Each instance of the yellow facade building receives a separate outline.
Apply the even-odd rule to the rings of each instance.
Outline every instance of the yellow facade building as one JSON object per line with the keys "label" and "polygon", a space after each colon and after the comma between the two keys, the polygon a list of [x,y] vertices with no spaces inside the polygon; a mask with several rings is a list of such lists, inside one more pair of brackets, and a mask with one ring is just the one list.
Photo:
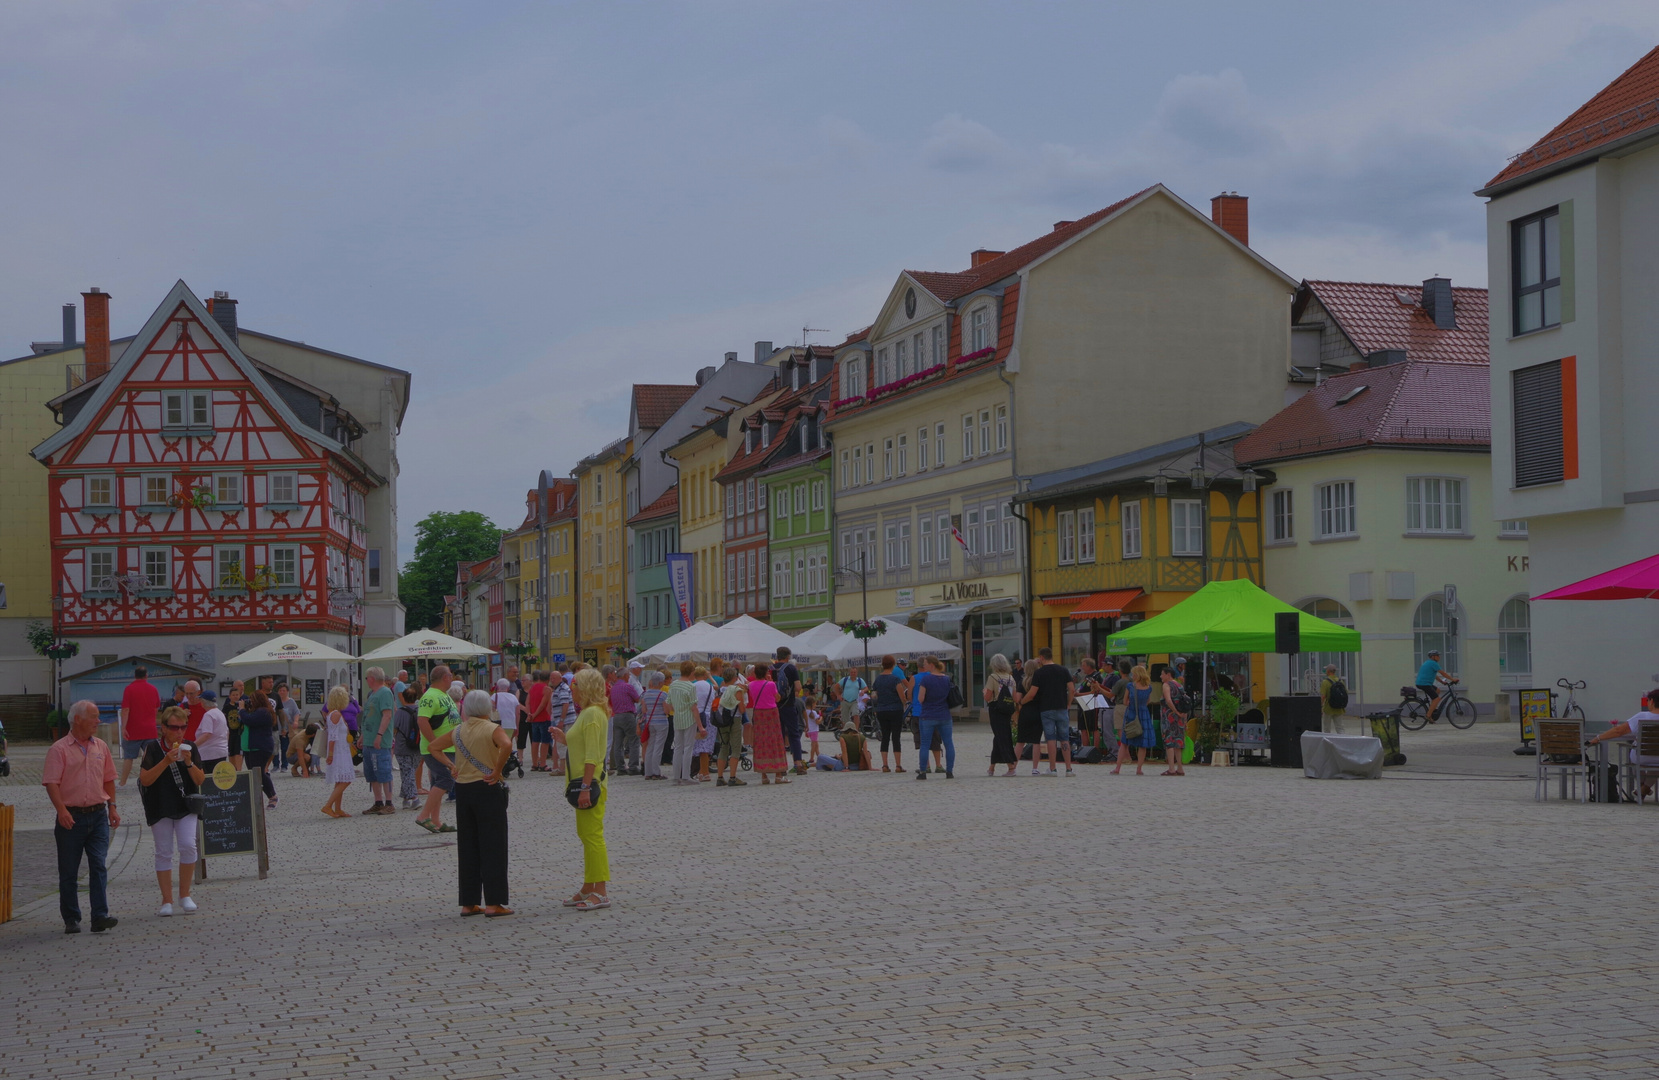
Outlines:
{"label": "yellow facade building", "polygon": [[592,663],[608,663],[627,641],[628,617],[622,466],[632,449],[631,440],[625,437],[582,460],[572,474],[578,485],[577,537],[575,547],[578,558],[577,575],[580,581],[576,612],[575,658]]}
{"label": "yellow facade building", "polygon": [[692,555],[693,579],[693,619],[719,618],[723,612],[724,521],[722,488],[713,480],[730,459],[734,446],[741,444],[741,433],[728,416],[722,416],[699,428],[665,451],[665,457],[679,466],[680,552]]}
{"label": "yellow facade building", "polygon": [[[1232,458],[1232,447],[1254,428],[1238,423],[1137,450],[1088,465],[1036,476],[1017,502],[1031,522],[1030,586],[1033,648],[1051,647],[1057,659],[1074,669],[1085,655],[1103,661],[1109,633],[1168,610],[1210,581],[1242,579],[1263,585],[1260,489],[1272,476],[1239,468]],[[1259,658],[1242,654],[1210,658],[1242,689],[1248,680],[1253,701],[1264,696],[1266,673]]]}

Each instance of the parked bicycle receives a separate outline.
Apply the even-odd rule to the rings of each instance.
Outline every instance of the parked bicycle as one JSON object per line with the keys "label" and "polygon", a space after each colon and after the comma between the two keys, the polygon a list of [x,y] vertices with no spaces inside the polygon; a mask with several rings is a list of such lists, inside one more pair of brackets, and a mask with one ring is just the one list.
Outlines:
{"label": "parked bicycle", "polygon": [[1466,729],[1473,725],[1476,719],[1475,708],[1457,684],[1459,680],[1452,678],[1441,695],[1439,705],[1430,714],[1431,697],[1416,686],[1401,686],[1400,726],[1408,730],[1417,730],[1443,717],[1455,728]]}
{"label": "parked bicycle", "polygon": [[[1556,684],[1566,690],[1566,702],[1558,716],[1562,718],[1576,718],[1584,721],[1585,715],[1582,709],[1576,702],[1574,692],[1578,689],[1583,689],[1587,687],[1587,681],[1573,681],[1561,677]],[[1551,691],[1552,708],[1557,695]]]}

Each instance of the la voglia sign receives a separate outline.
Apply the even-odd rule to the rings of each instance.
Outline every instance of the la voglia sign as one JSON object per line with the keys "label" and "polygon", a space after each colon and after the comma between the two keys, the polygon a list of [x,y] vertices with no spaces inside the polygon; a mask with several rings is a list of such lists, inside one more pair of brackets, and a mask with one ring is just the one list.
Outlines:
{"label": "la voglia sign", "polygon": [[959,582],[945,584],[942,588],[941,600],[945,602],[974,599],[988,599],[990,595],[990,588],[988,582]]}

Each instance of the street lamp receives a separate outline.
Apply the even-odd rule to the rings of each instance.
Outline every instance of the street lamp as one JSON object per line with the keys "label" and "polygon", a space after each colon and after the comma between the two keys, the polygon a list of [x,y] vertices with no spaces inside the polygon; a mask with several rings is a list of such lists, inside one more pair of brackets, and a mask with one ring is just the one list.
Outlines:
{"label": "street lamp", "polygon": [[[861,589],[862,621],[868,621],[867,583],[866,553],[862,548],[858,555],[859,569],[855,571],[848,568],[838,568],[837,573],[856,574],[860,581]],[[864,670],[868,675],[869,661],[868,637],[861,637],[864,653]]]}

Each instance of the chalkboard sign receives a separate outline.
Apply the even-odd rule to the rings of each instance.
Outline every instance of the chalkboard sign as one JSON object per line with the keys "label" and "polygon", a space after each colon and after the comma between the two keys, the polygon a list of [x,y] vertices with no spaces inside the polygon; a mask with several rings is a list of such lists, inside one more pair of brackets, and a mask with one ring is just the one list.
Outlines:
{"label": "chalkboard sign", "polygon": [[254,814],[251,797],[253,774],[245,771],[237,773],[231,788],[221,790],[209,776],[201,786],[205,804],[200,818],[202,827],[202,855],[209,856],[248,853],[254,853],[257,847]]}
{"label": "chalkboard sign", "polygon": [[305,705],[323,705],[325,700],[326,679],[311,679],[304,679],[305,699]]}

